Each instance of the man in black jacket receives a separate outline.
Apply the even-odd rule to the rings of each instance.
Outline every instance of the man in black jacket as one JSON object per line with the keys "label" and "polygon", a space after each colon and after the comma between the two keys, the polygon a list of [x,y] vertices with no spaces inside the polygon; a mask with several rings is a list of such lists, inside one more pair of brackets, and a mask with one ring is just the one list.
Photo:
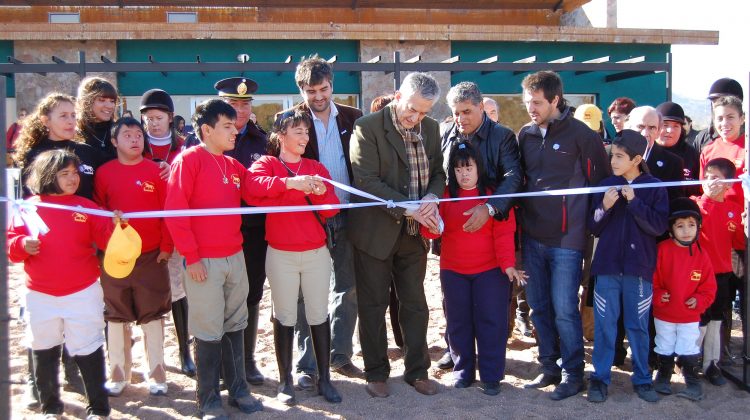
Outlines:
{"label": "man in black jacket", "polygon": [[[526,179],[525,191],[538,193],[543,196],[521,199],[522,253],[524,267],[529,278],[526,288],[528,302],[532,310],[532,320],[536,329],[542,373],[526,388],[541,388],[554,384],[559,384],[549,398],[561,400],[575,395],[584,389],[584,354],[582,325],[578,304],[578,297],[584,249],[587,243],[586,220],[589,213],[589,197],[585,195],[560,196],[543,194],[548,190],[595,186],[610,173],[610,167],[600,136],[582,122],[575,119],[563,96],[562,81],[555,72],[543,71],[528,75],[522,82],[524,104],[532,121],[521,129],[518,135],[522,166]],[[562,364],[556,364],[561,357]]]}
{"label": "man in black jacket", "polygon": [[[680,181],[684,180],[684,161],[678,156],[673,153],[668,151],[656,142],[661,131],[661,127],[663,122],[661,114],[654,108],[649,106],[642,106],[633,109],[629,115],[624,127],[641,133],[649,142],[644,158],[652,175],[664,182],[676,181]],[[677,198],[686,196],[684,187],[669,187],[667,190],[670,201]]]}
{"label": "man in black jacket", "polygon": [[[357,319],[357,304],[352,246],[347,236],[347,210],[342,210],[339,214],[325,220],[336,244],[331,252],[334,269],[330,290],[330,343],[316,342],[315,337],[310,338],[310,329],[304,316],[299,316],[296,328],[297,344],[300,355],[296,369],[299,374],[296,384],[303,389],[311,389],[315,384],[314,377],[317,369],[319,375],[328,373],[329,362],[332,370],[349,377],[364,378],[363,372],[352,363],[353,347],[352,340]],[[349,150],[349,143],[355,121],[364,114],[358,109],[333,102],[333,71],[331,65],[322,58],[312,56],[298,64],[295,74],[295,80],[304,102],[277,115],[277,119],[286,113],[300,110],[310,115],[313,125],[309,130],[309,139],[303,157],[320,161],[330,173],[333,180],[348,185],[352,184],[353,179]],[[336,193],[341,203],[349,203],[349,193],[336,188]],[[304,314],[304,302],[300,301],[297,313]],[[325,355],[316,354],[312,348],[318,345],[316,349],[325,351]],[[326,358],[325,363],[321,363],[322,358]]]}

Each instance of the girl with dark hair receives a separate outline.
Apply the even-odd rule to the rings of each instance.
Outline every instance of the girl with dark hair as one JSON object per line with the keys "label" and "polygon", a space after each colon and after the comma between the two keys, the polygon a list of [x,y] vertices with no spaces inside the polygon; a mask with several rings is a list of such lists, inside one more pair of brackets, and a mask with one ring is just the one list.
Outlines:
{"label": "girl with dark hair", "polygon": [[[288,405],[296,403],[292,373],[292,354],[295,326],[297,322],[297,305],[300,289],[305,302],[305,315],[308,323],[318,369],[318,393],[331,403],[341,402],[341,397],[330,381],[330,349],[331,331],[328,316],[329,285],[331,273],[331,259],[325,226],[325,218],[334,216],[338,209],[307,212],[271,213],[266,217],[266,238],[268,242],[266,261],[266,272],[272,292],[274,340],[280,379],[277,399]],[[249,193],[256,198],[247,204],[259,206],[300,206],[340,203],[332,187],[319,179],[315,175],[330,179],[330,173],[320,162],[302,157],[309,140],[308,132],[312,124],[309,116],[301,111],[283,113],[275,125],[269,141],[269,155],[261,157],[251,165],[249,177]]]}
{"label": "girl with dark hair", "polygon": [[515,269],[515,254],[514,237],[516,225],[514,213],[511,209],[506,220],[500,221],[491,217],[477,232],[466,232],[464,226],[468,219],[472,208],[487,201],[479,196],[492,194],[486,179],[486,173],[476,149],[469,142],[459,142],[451,148],[448,166],[448,184],[444,194],[444,198],[470,198],[465,200],[440,203],[440,215],[444,224],[441,231],[429,231],[422,226],[422,236],[432,239],[442,236],[442,249],[440,263],[441,280],[451,355],[454,365],[454,388],[468,388],[475,380],[476,363],[478,365],[482,391],[488,395],[497,395],[500,391],[500,381],[504,378],[505,362],[505,342],[508,335],[508,309],[511,281],[525,282],[525,273]]}
{"label": "girl with dark hair", "polygon": [[93,147],[100,155],[102,163],[116,158],[116,153],[111,141],[111,132],[118,100],[118,92],[112,83],[100,77],[88,77],[82,80],[78,88],[76,106],[78,135],[84,139],[85,143]]}
{"label": "girl with dark hair", "polygon": [[[8,255],[12,262],[24,262],[27,292],[25,298],[28,321],[26,334],[30,341],[35,376],[42,412],[45,416],[61,416],[64,408],[60,395],[58,375],[63,344],[80,370],[88,400],[87,413],[90,419],[109,417],[110,407],[104,386],[105,380],[103,294],[98,278],[100,274],[95,245],[104,250],[113,229],[112,223],[103,218],[75,211],[38,207],[38,213],[50,229],[46,232],[37,232],[30,226],[14,222],[8,232]],[[29,201],[97,209],[93,202],[76,194],[80,181],[79,170],[81,160],[66,150],[49,150],[40,154],[30,166],[27,186],[35,195]],[[118,223],[120,217],[115,217],[113,222]]]}

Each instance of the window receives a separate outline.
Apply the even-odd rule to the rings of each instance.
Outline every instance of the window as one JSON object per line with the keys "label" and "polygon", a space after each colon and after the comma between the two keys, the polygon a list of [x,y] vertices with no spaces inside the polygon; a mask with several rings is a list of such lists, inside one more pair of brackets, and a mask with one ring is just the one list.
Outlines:
{"label": "window", "polygon": [[168,23],[198,23],[198,17],[197,12],[167,12],[167,19]]}
{"label": "window", "polygon": [[[517,133],[526,124],[530,121],[530,119],[520,94],[486,94],[482,96],[488,96],[498,102],[500,108],[499,113],[499,122]],[[586,103],[595,103],[595,95],[591,94],[570,94],[564,93],[563,95],[570,106],[576,107]]]}
{"label": "window", "polygon": [[65,24],[65,23],[69,24],[74,23],[72,24],[80,23],[80,13],[77,12],[73,13],[61,13],[56,12],[52,13],[48,13],[49,23],[61,23]]}

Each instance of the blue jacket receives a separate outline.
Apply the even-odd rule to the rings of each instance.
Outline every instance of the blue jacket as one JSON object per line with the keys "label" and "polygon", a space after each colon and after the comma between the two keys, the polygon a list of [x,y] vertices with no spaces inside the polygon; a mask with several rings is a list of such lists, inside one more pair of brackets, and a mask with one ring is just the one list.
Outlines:
{"label": "blue jacket", "polygon": [[[629,204],[622,195],[609,210],[605,211],[602,204],[604,193],[594,194],[592,201],[592,213],[589,219],[589,227],[592,233],[599,238],[591,270],[592,275],[625,275],[642,277],[651,282],[657,258],[656,238],[667,230],[668,225],[669,205],[668,197],[665,187],[634,189],[635,197]],[[621,176],[610,176],[602,181],[600,186],[625,186],[628,182]],[[642,173],[631,184],[657,183],[662,181],[646,173]]]}

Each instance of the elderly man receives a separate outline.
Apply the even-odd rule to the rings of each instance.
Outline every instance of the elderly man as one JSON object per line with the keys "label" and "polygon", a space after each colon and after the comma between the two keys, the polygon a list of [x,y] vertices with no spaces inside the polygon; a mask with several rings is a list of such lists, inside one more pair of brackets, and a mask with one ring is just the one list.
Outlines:
{"label": "elderly man", "polygon": [[[352,176],[349,155],[349,146],[355,120],[362,116],[362,112],[358,109],[333,102],[333,69],[327,61],[317,56],[312,56],[298,64],[294,77],[304,101],[291,109],[280,113],[277,117],[289,111],[301,110],[309,115],[314,125],[309,131],[309,142],[302,156],[322,162],[335,181],[351,186]],[[330,347],[330,368],[336,372],[350,377],[363,378],[363,372],[352,363],[353,347],[352,341],[357,318],[357,309],[353,255],[353,250],[347,236],[347,212],[343,209],[339,214],[325,220],[334,236],[335,246],[331,252],[333,267],[330,289],[329,313],[331,330]],[[300,356],[296,369],[299,374],[296,384],[303,389],[311,389],[315,386],[314,373],[318,368],[312,346],[309,327],[305,317],[298,317],[297,330],[297,344]],[[349,203],[349,193],[340,189],[335,190],[341,203]],[[304,304],[302,300],[297,313],[304,313]],[[326,354],[329,348],[325,342]]]}
{"label": "elderly man", "polygon": [[[366,390],[371,396],[382,398],[389,396],[387,382],[390,372],[384,315],[389,302],[389,287],[392,280],[400,301],[400,323],[405,346],[405,365],[404,380],[422,394],[432,395],[437,392],[437,384],[428,378],[429,359],[426,338],[429,315],[423,285],[426,269],[428,244],[419,232],[420,224],[435,229],[439,223],[436,202],[429,202],[443,193],[446,181],[442,163],[438,122],[426,116],[439,98],[439,88],[435,79],[426,73],[411,73],[403,81],[392,103],[381,110],[358,119],[351,139],[350,152],[355,187],[386,200],[398,201],[419,200],[424,201],[417,209],[391,208],[384,206],[359,208],[350,210],[350,224],[358,228],[348,231],[355,250],[354,256],[359,318],[359,333],[365,366]],[[351,201],[365,201],[353,196]]]}
{"label": "elderly man", "polygon": [[[560,401],[584,390],[584,355],[582,323],[578,306],[578,292],[581,279],[582,258],[587,241],[586,220],[589,212],[587,195],[530,197],[522,200],[522,247],[523,263],[529,277],[526,292],[538,338],[539,360],[542,365],[542,373],[525,387],[538,388],[559,384],[549,398]],[[555,72],[541,71],[528,76],[522,81],[523,97],[531,122],[519,131],[519,141],[522,163],[526,176],[526,191],[542,193],[547,190],[596,186],[609,172],[608,161],[601,138],[583,123],[573,118],[573,114],[563,97],[562,81]],[[556,362],[562,357],[561,366]]]}
{"label": "elderly man", "polygon": [[[262,297],[265,278],[265,259],[267,244],[265,237],[265,214],[243,215],[241,229],[243,240],[243,250],[249,284],[249,291],[247,299],[248,317],[248,324],[244,332],[244,359],[246,379],[251,385],[262,385],[265,377],[257,368],[254,356],[257,338],[259,313],[259,304]],[[218,81],[215,85],[219,96],[236,111],[237,117],[234,123],[237,130],[234,149],[224,153],[239,161],[245,168],[249,168],[255,160],[266,154],[267,142],[267,133],[250,119],[252,112],[252,94],[258,90],[258,84],[251,79],[240,77],[233,77]],[[247,206],[243,200],[242,207]]]}
{"label": "elderly man", "polygon": [[482,103],[484,108],[484,112],[485,112],[491,121],[495,122],[499,122],[499,114],[500,108],[498,103],[493,99],[489,97],[482,98]]}
{"label": "elderly man", "polygon": [[[684,178],[684,162],[680,157],[668,151],[656,141],[660,138],[661,128],[663,123],[661,114],[654,108],[649,106],[641,106],[633,109],[629,115],[624,128],[630,129],[638,132],[648,140],[648,146],[644,158],[652,175],[662,181],[682,181]],[[667,189],[670,201],[675,198],[685,196],[685,190],[681,187],[671,187]]]}

